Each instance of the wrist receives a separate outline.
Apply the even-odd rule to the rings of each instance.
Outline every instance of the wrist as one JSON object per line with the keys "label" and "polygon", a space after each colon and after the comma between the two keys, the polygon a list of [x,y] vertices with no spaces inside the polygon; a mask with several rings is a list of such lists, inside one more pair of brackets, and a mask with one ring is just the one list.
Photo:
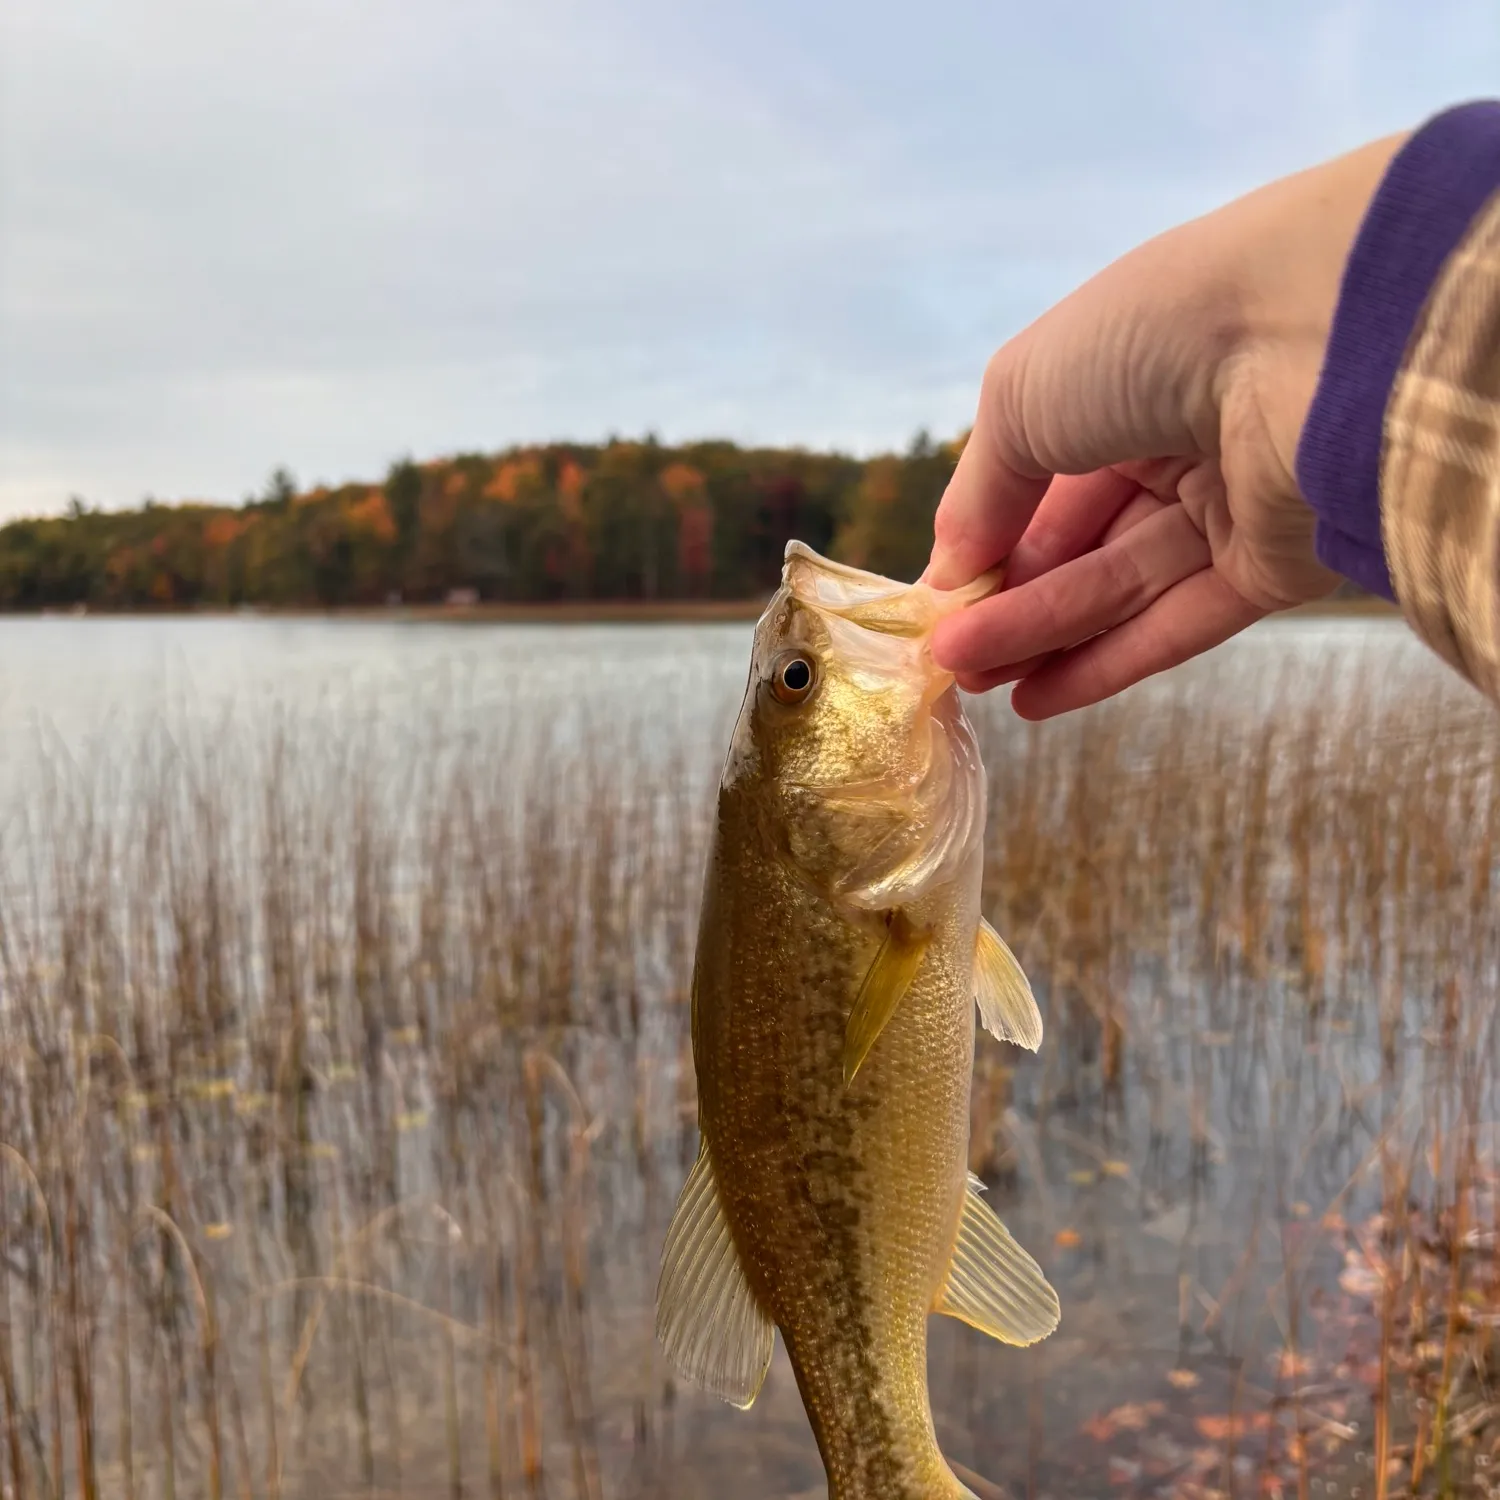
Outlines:
{"label": "wrist", "polygon": [[1316,516],[1315,544],[1319,562],[1375,593],[1394,598],[1381,537],[1379,478],[1386,404],[1432,286],[1478,211],[1500,185],[1500,103],[1481,102],[1458,107],[1436,116],[1403,142],[1383,172],[1363,214],[1342,271],[1330,332],[1296,452],[1296,480]]}

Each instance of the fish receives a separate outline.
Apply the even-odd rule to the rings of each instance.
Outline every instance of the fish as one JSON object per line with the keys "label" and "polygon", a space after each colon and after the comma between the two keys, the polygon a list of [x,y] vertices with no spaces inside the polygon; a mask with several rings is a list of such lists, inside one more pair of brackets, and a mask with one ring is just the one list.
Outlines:
{"label": "fish", "polygon": [[975,1014],[994,1037],[1036,1051],[1043,1021],[1022,967],[979,910],[987,800],[984,764],[952,676],[933,663],[929,638],[938,620],[994,590],[997,574],[950,592],[896,581],[830,560],[795,540],[787,544],[780,585],[755,627],[748,682],[723,765],[703,886],[691,994],[691,1043],[698,1098],[699,1149],[666,1232],[656,1296],[656,1336],[675,1375],[740,1408],[750,1408],[767,1376],[779,1330],[827,1475],[830,1500],[947,1500],[974,1496],[939,1453],[927,1388],[927,1317],[950,1315],[1009,1345],[1031,1346],[1057,1328],[1060,1301],[1035,1260],[1011,1237],[967,1167]]}

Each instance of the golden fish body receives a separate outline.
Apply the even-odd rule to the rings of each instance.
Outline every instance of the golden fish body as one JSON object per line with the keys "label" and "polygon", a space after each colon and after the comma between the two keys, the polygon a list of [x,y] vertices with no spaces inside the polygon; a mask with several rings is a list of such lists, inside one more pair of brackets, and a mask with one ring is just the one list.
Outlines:
{"label": "golden fish body", "polygon": [[975,999],[989,1030],[1035,1048],[1041,1020],[1015,960],[979,916],[985,795],[983,767],[952,681],[933,666],[926,642],[935,620],[973,594],[944,595],[834,565],[792,542],[781,587],[757,627],[750,679],[724,771],[703,900],[693,992],[693,1042],[702,1144],[668,1235],[658,1296],[658,1331],[671,1363],[686,1377],[745,1407],[762,1384],[779,1327],[828,1473],[831,1500],[928,1500],[969,1495],[939,1454],[926,1389],[926,1317],[949,1312],[1010,1343],[1033,1343],[1057,1324],[1056,1293],[979,1197],[966,1169]]}

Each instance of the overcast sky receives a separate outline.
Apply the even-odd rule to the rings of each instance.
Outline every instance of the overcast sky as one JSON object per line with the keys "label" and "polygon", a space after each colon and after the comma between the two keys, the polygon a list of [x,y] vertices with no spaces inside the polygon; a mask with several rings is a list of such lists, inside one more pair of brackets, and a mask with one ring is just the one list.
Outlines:
{"label": "overcast sky", "polygon": [[98,504],[137,503],[143,496],[239,499],[284,462],[305,482],[378,476],[390,460],[541,439],[644,432],[871,449],[966,425],[989,350],[1082,279],[1142,237],[1276,175],[1500,86],[1500,7],[1491,0],[1028,0],[252,0],[0,0],[0,516],[60,508],[72,492]]}

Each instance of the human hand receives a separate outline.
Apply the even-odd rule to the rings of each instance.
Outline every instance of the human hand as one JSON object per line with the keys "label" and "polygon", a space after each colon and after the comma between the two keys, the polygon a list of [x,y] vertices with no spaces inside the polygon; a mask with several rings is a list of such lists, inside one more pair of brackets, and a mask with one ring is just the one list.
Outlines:
{"label": "human hand", "polygon": [[1366,208],[1403,137],[1397,135],[1266,187],[1143,245],[1109,267],[999,350],[986,371],[976,423],[935,517],[935,544],[925,579],[941,587],[958,587],[1008,558],[1004,589],[941,623],[933,639],[934,658],[973,693],[1014,681],[1013,707],[1034,720],[1093,703],[1219,644],[1265,614],[1328,594],[1339,580],[1314,557],[1314,518],[1295,482],[1296,448],[1319,375],[1344,265]]}

